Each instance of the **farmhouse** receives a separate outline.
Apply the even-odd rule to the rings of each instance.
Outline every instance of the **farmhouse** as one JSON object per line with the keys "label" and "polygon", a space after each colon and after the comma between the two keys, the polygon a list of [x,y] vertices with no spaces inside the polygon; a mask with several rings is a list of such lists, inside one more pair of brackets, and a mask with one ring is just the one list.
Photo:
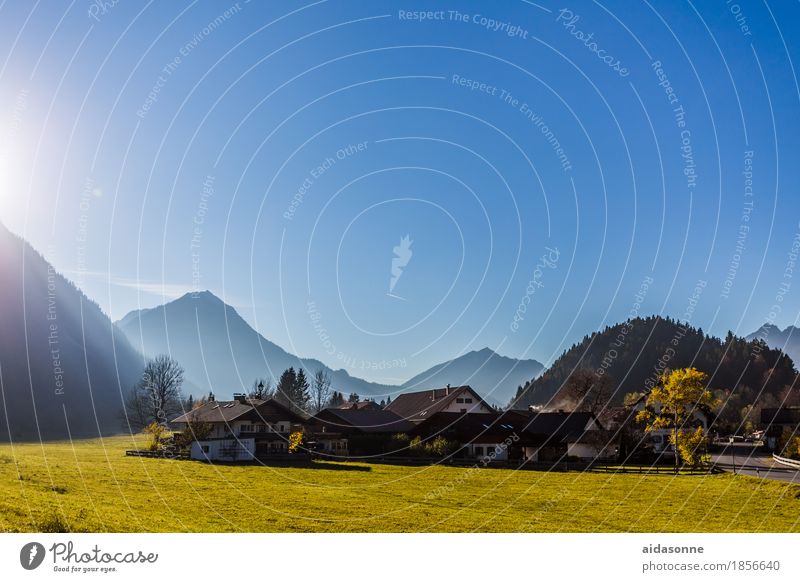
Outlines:
{"label": "farmhouse", "polygon": [[233,401],[216,401],[212,396],[208,402],[174,419],[172,423],[178,430],[203,431],[202,437],[192,443],[190,454],[192,459],[215,461],[250,461],[260,458],[288,453],[289,434],[303,429],[306,420],[275,399],[261,400],[249,398],[242,394],[235,394]]}
{"label": "farmhouse", "polygon": [[391,453],[390,443],[392,435],[409,431],[415,425],[393,412],[376,407],[365,406],[360,408],[328,408],[321,411],[309,420],[308,428],[312,434],[312,440],[308,444],[310,448],[323,456],[364,456]]}
{"label": "farmhouse", "polygon": [[393,402],[386,406],[386,410],[390,411],[412,422],[418,423],[423,421],[435,414],[441,412],[449,413],[492,414],[496,412],[469,386],[463,386],[452,388],[448,384],[445,388],[400,394]]}
{"label": "farmhouse", "polygon": [[775,450],[785,430],[796,436],[800,424],[800,407],[782,407],[780,408],[765,408],[761,410],[761,421],[762,427],[765,431],[766,442],[769,449]]}

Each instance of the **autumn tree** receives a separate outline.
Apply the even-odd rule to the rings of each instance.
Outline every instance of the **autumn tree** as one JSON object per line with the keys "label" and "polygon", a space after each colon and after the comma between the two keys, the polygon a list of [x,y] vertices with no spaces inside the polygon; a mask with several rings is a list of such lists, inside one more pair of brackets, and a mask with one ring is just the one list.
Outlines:
{"label": "autumn tree", "polygon": [[[693,456],[688,454],[690,448],[694,451],[705,438],[705,434],[701,426],[699,434],[693,427],[687,426],[696,411],[709,411],[719,404],[711,392],[706,386],[706,374],[694,368],[684,368],[665,372],[659,378],[658,382],[645,397],[645,408],[637,414],[637,421],[647,422],[646,432],[661,429],[671,429],[670,443],[675,447],[675,472],[679,470],[679,455],[682,455],[685,461],[695,460]],[[702,435],[702,439],[698,439],[698,434]]]}
{"label": "autumn tree", "polygon": [[149,439],[148,446],[148,451],[158,451],[161,447],[161,442],[168,432],[165,426],[157,422],[154,421],[144,427],[143,432],[148,435]]}
{"label": "autumn tree", "polygon": [[288,452],[293,454],[301,451],[305,442],[305,434],[301,431],[294,431],[289,436]]}

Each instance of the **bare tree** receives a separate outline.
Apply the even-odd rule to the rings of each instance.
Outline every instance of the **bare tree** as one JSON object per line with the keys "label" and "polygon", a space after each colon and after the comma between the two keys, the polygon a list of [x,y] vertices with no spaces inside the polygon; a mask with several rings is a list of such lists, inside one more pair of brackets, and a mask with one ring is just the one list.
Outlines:
{"label": "bare tree", "polygon": [[166,355],[161,355],[147,361],[142,377],[132,388],[125,400],[125,405],[128,421],[132,428],[141,429],[154,422],[163,425],[167,424],[172,418],[180,414],[183,408],[181,392],[184,376],[184,371],[178,362]]}
{"label": "bare tree", "polygon": [[320,368],[316,371],[312,380],[311,393],[311,402],[315,412],[318,412],[326,406],[331,396],[331,377],[325,369]]}
{"label": "bare tree", "polygon": [[599,376],[586,369],[573,372],[561,390],[556,401],[559,406],[570,409],[576,412],[590,412],[598,414],[611,398],[611,384],[605,375]]}

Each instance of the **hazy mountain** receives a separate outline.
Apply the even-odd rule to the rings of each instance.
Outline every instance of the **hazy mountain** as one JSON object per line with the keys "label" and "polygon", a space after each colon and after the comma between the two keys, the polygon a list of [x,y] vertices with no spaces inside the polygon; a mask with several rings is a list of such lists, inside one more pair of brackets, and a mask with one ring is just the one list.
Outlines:
{"label": "hazy mountain", "polygon": [[291,367],[304,367],[310,378],[318,369],[326,369],[331,376],[333,388],[347,393],[356,392],[363,396],[378,396],[393,392],[394,388],[350,376],[345,370],[333,370],[314,359],[303,359],[289,353],[257,332],[232,308],[209,291],[188,294],[159,307],[131,312],[117,323],[133,345],[147,355],[168,353],[184,367],[187,380],[204,394],[211,391],[222,397],[228,397],[231,393],[249,390],[256,377],[271,377],[274,382],[286,368]]}
{"label": "hazy mountain", "polygon": [[783,330],[776,326],[771,324],[765,324],[755,332],[747,336],[746,339],[751,340],[761,339],[772,348],[782,350],[787,354],[796,362],[800,361],[800,329],[790,325]]}
{"label": "hazy mountain", "polygon": [[541,373],[544,365],[535,360],[519,360],[499,355],[487,347],[479,351],[473,351],[457,358],[437,365],[417,375],[402,385],[404,389],[411,391],[444,386],[448,384],[455,386],[468,384],[493,403],[505,405],[516,394],[517,388]]}
{"label": "hazy mountain", "polygon": [[707,335],[700,329],[686,326],[670,318],[648,317],[628,320],[587,336],[563,353],[548,370],[525,386],[518,395],[516,407],[552,403],[574,370],[603,371],[616,391],[611,403],[620,404],[628,392],[643,392],[652,386],[661,369],[693,366],[709,375],[711,387],[726,404],[720,414],[729,422],[739,421],[742,410],[747,405],[778,405],[789,392],[796,375],[792,359],[778,350],[729,334],[723,339]]}
{"label": "hazy mountain", "polygon": [[332,370],[316,359],[301,358],[286,351],[257,332],[232,308],[209,291],[186,295],[159,307],[131,312],[116,323],[134,345],[147,355],[169,353],[185,367],[187,380],[204,394],[210,391],[227,398],[231,393],[249,389],[254,379],[262,376],[276,378],[289,366],[305,368],[309,376],[322,367],[331,375],[333,388],[346,394],[356,392],[363,397],[374,397],[380,401],[386,394],[468,383],[495,402],[507,402],[519,384],[541,372],[543,366],[534,360],[520,361],[498,355],[488,349],[470,353],[451,361],[436,366],[416,376],[401,386],[383,385],[352,376],[345,370]]}
{"label": "hazy mountain", "polygon": [[24,440],[95,436],[121,430],[122,393],[137,381],[142,368],[142,359],[101,310],[69,281],[57,273],[51,265],[26,242],[13,234],[0,223],[0,397],[0,440]]}

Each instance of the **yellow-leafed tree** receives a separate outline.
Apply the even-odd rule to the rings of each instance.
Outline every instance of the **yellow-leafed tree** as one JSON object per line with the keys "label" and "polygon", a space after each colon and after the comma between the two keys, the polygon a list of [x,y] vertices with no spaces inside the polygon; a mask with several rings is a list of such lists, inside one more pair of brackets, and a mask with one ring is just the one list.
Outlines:
{"label": "yellow-leafed tree", "polygon": [[290,434],[289,438],[289,442],[288,449],[289,453],[295,453],[299,452],[302,448],[304,444],[305,440],[305,434],[301,431],[295,431]]}
{"label": "yellow-leafed tree", "polygon": [[672,429],[670,440],[676,450],[675,463],[676,473],[679,467],[679,455],[689,464],[698,464],[700,457],[699,453],[705,440],[705,431],[699,426],[699,431],[687,425],[696,410],[707,410],[715,408],[719,404],[706,385],[707,375],[694,368],[684,368],[665,372],[659,379],[658,383],[646,396],[644,409],[638,413],[636,420],[648,423],[645,430],[648,432],[659,429]]}

